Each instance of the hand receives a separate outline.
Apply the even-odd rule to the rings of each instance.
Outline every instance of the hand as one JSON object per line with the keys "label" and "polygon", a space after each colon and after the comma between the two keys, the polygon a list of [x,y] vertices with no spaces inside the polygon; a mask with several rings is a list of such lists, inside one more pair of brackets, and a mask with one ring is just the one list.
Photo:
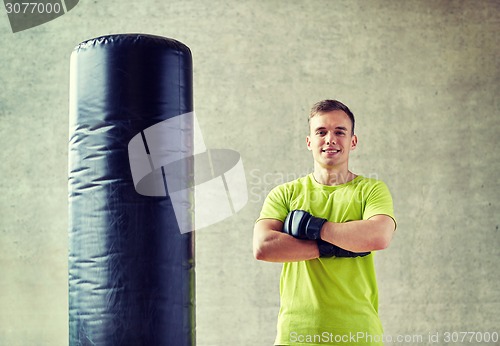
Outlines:
{"label": "hand", "polygon": [[363,257],[371,253],[369,252],[364,252],[358,253],[349,251],[341,248],[335,245],[319,239],[317,240],[319,252],[320,252],[320,257],[347,257],[351,258],[358,257]]}
{"label": "hand", "polygon": [[287,216],[284,221],[283,228],[283,232],[293,236],[294,237],[300,239],[305,239],[316,240],[320,239],[320,232],[323,225],[327,220],[322,218],[318,218],[313,216],[309,213],[303,210],[292,210]]}

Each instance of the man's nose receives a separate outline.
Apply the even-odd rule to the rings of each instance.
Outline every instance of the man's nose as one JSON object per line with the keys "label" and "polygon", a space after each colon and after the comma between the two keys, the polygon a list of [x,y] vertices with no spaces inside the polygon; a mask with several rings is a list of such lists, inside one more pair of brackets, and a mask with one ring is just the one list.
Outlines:
{"label": "man's nose", "polygon": [[325,137],[326,137],[325,139],[327,144],[335,144],[335,137],[333,133],[332,132],[328,132]]}

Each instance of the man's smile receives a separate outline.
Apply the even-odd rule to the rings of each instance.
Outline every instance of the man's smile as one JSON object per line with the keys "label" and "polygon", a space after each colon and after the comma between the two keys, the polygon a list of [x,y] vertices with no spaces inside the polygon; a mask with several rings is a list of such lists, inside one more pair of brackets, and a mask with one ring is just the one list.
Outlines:
{"label": "man's smile", "polygon": [[339,149],[329,148],[324,148],[326,149],[322,149],[322,152],[329,154],[335,154],[341,151]]}

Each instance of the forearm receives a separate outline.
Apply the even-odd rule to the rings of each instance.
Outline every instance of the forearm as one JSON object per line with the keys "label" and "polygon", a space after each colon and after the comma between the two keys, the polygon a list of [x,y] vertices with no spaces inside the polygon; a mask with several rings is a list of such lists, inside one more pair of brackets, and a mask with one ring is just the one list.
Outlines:
{"label": "forearm", "polygon": [[325,223],[321,230],[321,239],[347,250],[355,252],[365,252],[385,249],[389,246],[394,230],[394,222],[390,217],[383,215],[378,215],[367,220],[359,220],[343,223],[335,223],[329,222]]}
{"label": "forearm", "polygon": [[312,240],[300,240],[295,238],[276,229],[269,229],[258,223],[257,223],[254,230],[253,249],[255,258],[259,260],[271,262],[293,262],[313,259],[319,257],[319,252],[317,242]]}

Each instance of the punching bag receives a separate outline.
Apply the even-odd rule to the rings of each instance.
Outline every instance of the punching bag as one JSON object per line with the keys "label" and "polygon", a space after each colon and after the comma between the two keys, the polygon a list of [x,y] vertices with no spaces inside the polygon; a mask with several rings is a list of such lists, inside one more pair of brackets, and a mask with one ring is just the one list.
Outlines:
{"label": "punching bag", "polygon": [[[144,34],[125,34],[100,37],[80,43],[71,54],[70,89],[69,156],[69,345],[88,345],[179,346],[195,344],[193,232],[185,231],[193,229],[188,204],[181,231],[167,186],[169,177],[161,167],[154,167],[152,159],[145,175],[159,177],[161,186],[150,185],[150,190],[163,189],[162,193],[141,192],[134,182],[129,144],[133,138],[139,139],[146,163],[157,146],[171,151],[170,155],[182,152],[179,157],[189,157],[192,150],[192,117],[180,115],[193,113],[192,62],[190,49],[176,40]],[[169,123],[148,143],[148,130],[165,122]],[[189,175],[191,167],[188,159],[174,165],[185,175]],[[185,196],[188,201],[193,196]]]}

